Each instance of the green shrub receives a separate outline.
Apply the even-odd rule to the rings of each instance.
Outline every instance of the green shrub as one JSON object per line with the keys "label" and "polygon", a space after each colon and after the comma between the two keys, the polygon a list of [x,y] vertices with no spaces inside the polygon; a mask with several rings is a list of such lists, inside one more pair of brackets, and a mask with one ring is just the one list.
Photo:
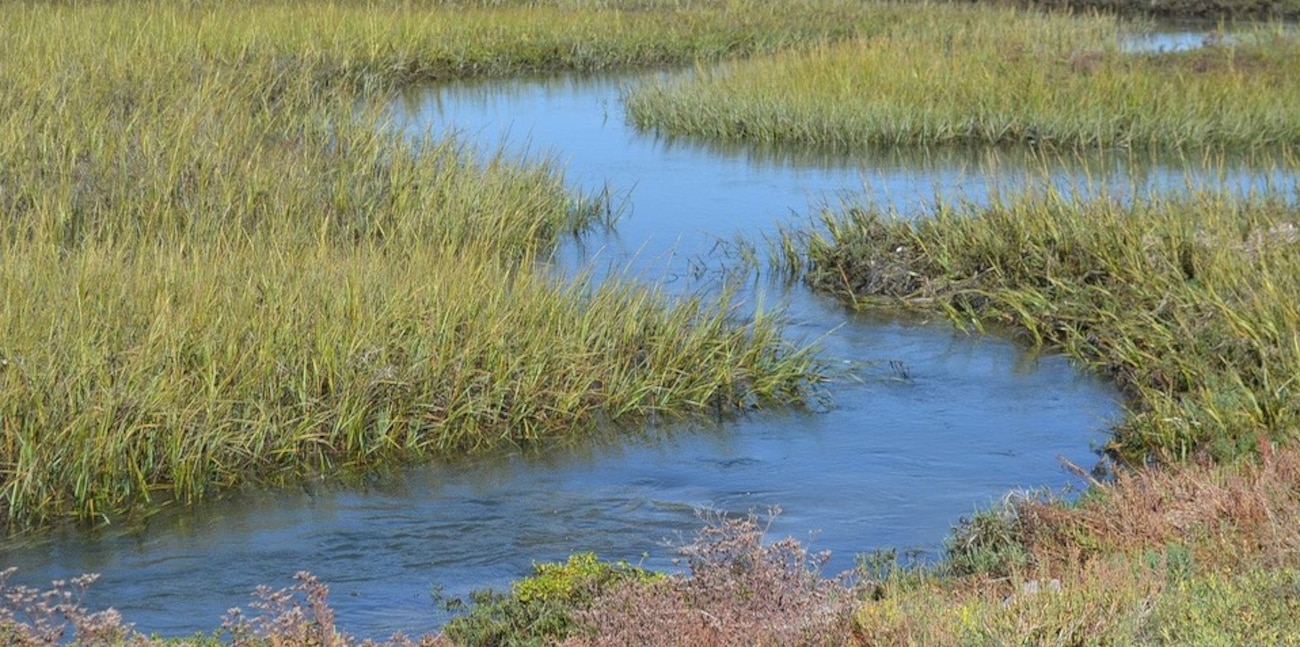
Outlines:
{"label": "green shrub", "polygon": [[565,638],[576,627],[571,613],[586,607],[600,594],[623,582],[649,582],[661,579],[662,575],[622,562],[601,562],[593,552],[574,554],[565,563],[542,563],[534,565],[534,574],[513,583],[509,593],[478,591],[471,595],[473,605],[468,615],[453,619],[444,630],[445,635],[458,644],[491,647],[547,644]]}

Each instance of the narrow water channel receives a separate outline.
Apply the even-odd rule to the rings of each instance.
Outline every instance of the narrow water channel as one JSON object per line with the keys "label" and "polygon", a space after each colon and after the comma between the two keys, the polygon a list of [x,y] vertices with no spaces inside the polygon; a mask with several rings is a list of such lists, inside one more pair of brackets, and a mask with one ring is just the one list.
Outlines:
{"label": "narrow water channel", "polygon": [[[308,483],[299,491],[242,494],[188,509],[164,510],[133,526],[64,531],[0,542],[0,564],[20,568],[12,582],[40,585],[86,571],[102,574],[85,602],[94,609],[112,605],[141,630],[174,636],[213,629],[228,607],[246,605],[256,585],[285,586],[296,570],[310,570],[330,584],[340,626],[361,637],[429,631],[447,620],[433,593],[458,596],[526,574],[532,562],[558,560],[580,550],[668,569],[674,552],[663,543],[694,531],[698,507],[737,512],[782,507],[773,532],[794,535],[835,553],[833,568],[849,568],[855,553],[878,547],[915,548],[933,555],[957,519],[1017,488],[1063,488],[1078,483],[1060,467],[1059,455],[1086,467],[1119,409],[1114,389],[1058,357],[1033,355],[1003,338],[962,335],[945,322],[901,321],[856,314],[800,288],[767,287],[758,282],[742,294],[747,301],[785,307],[794,339],[819,340],[821,357],[836,368],[824,411],[760,413],[743,418],[644,431],[624,430],[614,437],[438,464],[373,478],[357,488]],[[1198,161],[1137,161],[1127,158],[1044,160],[1028,153],[999,155],[964,150],[913,156],[886,153],[849,156],[665,141],[626,126],[618,103],[626,78],[502,81],[435,88],[394,105],[394,124],[412,134],[457,132],[473,142],[497,143],[555,157],[576,190],[610,189],[627,201],[616,231],[567,246],[561,255],[561,272],[583,267],[605,268],[688,292],[708,285],[725,266],[718,240],[759,237],[850,191],[912,213],[938,197],[979,199],[991,188],[1041,178],[1068,184],[1083,176],[1112,178],[1116,189],[1134,192],[1219,181],[1246,189],[1278,180],[1264,167],[1234,163],[1206,173]]]}

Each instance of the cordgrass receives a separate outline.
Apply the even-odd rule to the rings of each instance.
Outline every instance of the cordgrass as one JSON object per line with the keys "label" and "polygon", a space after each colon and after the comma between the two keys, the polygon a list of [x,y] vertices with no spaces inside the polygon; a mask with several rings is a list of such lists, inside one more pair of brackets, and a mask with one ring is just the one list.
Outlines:
{"label": "cordgrass", "polygon": [[996,197],[990,207],[947,203],[931,217],[912,222],[870,207],[824,212],[820,227],[785,235],[786,258],[798,263],[804,250],[807,267],[794,267],[815,287],[861,305],[888,303],[937,310],[968,326],[996,325],[1016,332],[1032,344],[1053,346],[1113,377],[1129,399],[1129,413],[1105,448],[1128,465],[1178,461],[1200,454],[1223,460],[1256,453],[1259,441],[1295,442],[1298,425],[1294,375],[1300,374],[1297,297],[1300,293],[1299,213],[1279,195],[1246,197],[1198,192],[1126,202],[1105,197],[1079,198],[1051,191]]}
{"label": "cordgrass", "polygon": [[156,62],[221,63],[241,70],[270,64],[279,71],[310,69],[313,81],[372,89],[471,77],[516,75],[556,71],[583,72],[680,64],[738,56],[845,38],[871,25],[903,14],[905,9],[845,0],[776,2],[769,0],[650,0],[617,4],[593,0],[426,2],[344,0],[333,2],[288,2],[280,0],[196,1],[182,4],[148,0],[81,4],[13,3],[5,9],[13,50],[21,44],[24,56],[42,56],[59,75],[78,75],[80,66],[57,66],[72,52],[98,43],[104,55],[122,62],[141,62],[145,53],[155,55],[136,73],[158,77]]}
{"label": "cordgrass", "polygon": [[558,284],[542,263],[562,238],[609,219],[607,203],[566,193],[558,168],[499,155],[482,162],[459,141],[408,141],[381,119],[383,103],[413,83],[557,70],[582,71],[716,59],[841,38],[903,11],[852,2],[644,2],[614,7],[597,2],[244,2],[7,3],[0,11],[0,433],[0,502],[13,526],[35,526],[66,518],[101,519],[161,500],[191,501],[241,484],[280,483],[311,474],[377,466],[578,432],[606,422],[735,411],[773,402],[800,404],[818,373],[808,354],[780,338],[780,321],[764,313],[740,322],[727,298],[670,299],[652,288],[617,282]]}
{"label": "cordgrass", "polygon": [[669,135],[769,143],[813,144],[851,150],[874,146],[1021,145],[1039,148],[1238,149],[1300,145],[1300,113],[1291,108],[1300,100],[1300,40],[1280,28],[1262,28],[1195,51],[1127,54],[1118,46],[1123,25],[1114,17],[1075,17],[1004,8],[920,4],[902,22],[880,32],[813,48],[698,68],[695,75],[647,83],[630,91],[625,104],[636,125]]}

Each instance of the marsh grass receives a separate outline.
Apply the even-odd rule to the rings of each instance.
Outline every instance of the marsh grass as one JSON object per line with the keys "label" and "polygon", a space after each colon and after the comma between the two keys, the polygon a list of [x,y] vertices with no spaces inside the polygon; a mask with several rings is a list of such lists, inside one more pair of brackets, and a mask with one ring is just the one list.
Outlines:
{"label": "marsh grass", "polygon": [[74,263],[29,254],[10,257],[26,266],[62,265],[58,276],[6,276],[7,323],[4,418],[13,476],[5,483],[5,497],[17,519],[27,510],[53,515],[112,511],[162,488],[183,501],[260,476],[277,480],[345,466],[363,468],[385,462],[541,439],[605,419],[758,405],[763,400],[799,401],[809,359],[782,342],[773,321],[741,326],[715,303],[672,301],[642,287],[557,286],[537,275],[432,249],[236,248],[215,250],[82,250]]}
{"label": "marsh grass", "polygon": [[806,351],[789,347],[774,316],[744,315],[725,297],[670,298],[653,289],[618,281],[557,283],[543,267],[559,240],[609,220],[607,199],[571,195],[556,166],[499,155],[481,157],[457,140],[408,141],[384,121],[382,104],[416,82],[556,70],[580,71],[714,59],[845,37],[881,10],[855,3],[714,2],[645,2],[616,7],[587,3],[247,2],[11,3],[0,13],[0,375],[0,497],[8,522],[29,525],[66,517],[101,519],[157,499],[194,500],[243,483],[283,483],[310,474],[383,465],[578,432],[600,422],[744,410],[771,402],[800,403],[817,373]]}
{"label": "marsh grass", "polygon": [[633,89],[625,102],[636,125],[669,135],[770,143],[814,144],[854,150],[872,146],[921,146],[971,144],[1021,145],[1038,148],[1239,149],[1300,144],[1300,115],[1291,108],[1300,98],[1300,41],[1280,27],[1260,29],[1248,36],[1189,52],[1127,53],[1118,48],[1122,24],[1115,18],[1070,16],[1000,8],[941,5],[914,6],[905,20],[852,40],[700,68],[693,76],[649,83]]}
{"label": "marsh grass", "polygon": [[[557,0],[536,2],[365,2],[361,0],[308,4],[268,0],[202,1],[181,4],[148,0],[67,6],[33,3],[5,8],[15,39],[12,43],[55,62],[73,50],[99,43],[106,59],[142,64],[135,71],[147,77],[160,70],[152,62],[227,64],[244,72],[269,63],[276,72],[309,71],[309,82],[327,86],[343,85],[372,90],[460,78],[548,72],[654,67],[749,54],[847,37],[882,14],[881,9],[843,0],[778,2],[767,0],[655,0],[626,3]],[[51,68],[74,76],[80,71],[64,66]]]}
{"label": "marsh grass", "polygon": [[1260,440],[1294,442],[1298,415],[1293,394],[1300,358],[1296,342],[1300,231],[1295,207],[1281,195],[1244,197],[1215,192],[1123,201],[1104,196],[1076,197],[1048,190],[995,197],[991,205],[941,204],[932,217],[912,222],[871,207],[826,212],[819,226],[785,236],[784,258],[815,287],[858,304],[895,304],[943,311],[962,325],[1003,325],[1033,344],[1057,347],[1115,379],[1128,398],[1129,415],[1118,426],[1106,449],[1129,464],[1188,459],[1201,454],[1223,460],[1257,453]]}

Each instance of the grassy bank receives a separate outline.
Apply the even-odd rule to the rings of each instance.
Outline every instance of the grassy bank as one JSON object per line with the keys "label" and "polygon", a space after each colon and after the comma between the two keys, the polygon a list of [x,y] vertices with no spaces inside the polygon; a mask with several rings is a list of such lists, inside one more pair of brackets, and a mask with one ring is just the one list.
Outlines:
{"label": "grassy bank", "polygon": [[8,522],[27,525],[68,517],[101,518],[159,498],[189,501],[244,483],[275,483],[342,468],[360,468],[569,433],[611,419],[726,411],[772,401],[797,404],[814,372],[807,354],[787,347],[771,317],[737,323],[726,301],[670,300],[652,289],[612,283],[560,285],[542,275],[539,264],[561,239],[607,218],[607,204],[568,195],[556,167],[504,158],[478,162],[455,141],[404,141],[381,121],[383,101],[410,84],[466,77],[557,70],[582,71],[717,59],[843,37],[902,10],[841,3],[701,2],[646,2],[610,9],[598,3],[247,2],[10,3],[0,10],[0,214],[0,499]]}
{"label": "grassy bank", "polygon": [[1022,498],[974,517],[956,530],[940,569],[895,569],[872,590],[875,601],[862,604],[855,617],[855,634],[867,644],[955,643],[1122,644],[1285,644],[1300,636],[1295,619],[1300,568],[1291,531],[1296,519],[1297,413],[1293,391],[1298,355],[1299,211],[1281,195],[1242,197],[1191,193],[1125,205],[1120,200],[1027,194],[1000,197],[990,206],[946,205],[932,218],[910,221],[864,206],[825,213],[819,225],[784,238],[787,266],[817,287],[862,307],[906,307],[942,312],[963,325],[1014,330],[1030,343],[1051,346],[1114,377],[1129,397],[1129,411],[1107,448],[1124,466],[1113,484],[1097,484],[1074,506]]}
{"label": "grassy bank", "polygon": [[1300,144],[1300,115],[1290,108],[1300,97],[1300,41],[1268,31],[1190,52],[1131,54],[1118,49],[1121,25],[1113,18],[1079,18],[1015,10],[941,5],[915,7],[907,20],[877,34],[815,48],[699,69],[693,77],[667,80],[633,89],[626,101],[635,124],[668,134],[743,141],[811,144],[841,147],[991,144],[1063,148],[1096,147],[1182,149],[1207,146],[1228,149]]}
{"label": "grassy bank", "polygon": [[1113,377],[1128,396],[1132,414],[1116,429],[1108,449],[1129,464],[1186,459],[1201,452],[1222,460],[1256,452],[1261,442],[1294,441],[1298,412],[1292,390],[1300,359],[1295,333],[1300,317],[1293,305],[1300,290],[1295,208],[1277,200],[1191,193],[1185,196],[1159,198],[1130,205],[1104,198],[1082,200],[1056,194],[1003,197],[987,208],[964,205],[943,206],[934,217],[912,222],[866,207],[825,214],[820,231],[787,237],[785,244],[807,250],[806,278],[815,287],[862,305],[885,303],[937,310],[974,327],[993,322],[1019,332],[1028,342],[1056,347]]}
{"label": "grassy bank", "polygon": [[1267,645],[1290,644],[1300,638],[1300,570],[1293,527],[1300,521],[1300,498],[1295,487],[1300,456],[1294,449],[1271,451],[1257,463],[1222,466],[1182,464],[1163,469],[1124,473],[1112,484],[1095,487],[1079,505],[1067,506],[1024,498],[982,515],[955,535],[948,568],[935,571],[899,568],[883,570],[871,586],[872,600],[861,605],[854,617],[854,637],[864,644],[978,644]]}

